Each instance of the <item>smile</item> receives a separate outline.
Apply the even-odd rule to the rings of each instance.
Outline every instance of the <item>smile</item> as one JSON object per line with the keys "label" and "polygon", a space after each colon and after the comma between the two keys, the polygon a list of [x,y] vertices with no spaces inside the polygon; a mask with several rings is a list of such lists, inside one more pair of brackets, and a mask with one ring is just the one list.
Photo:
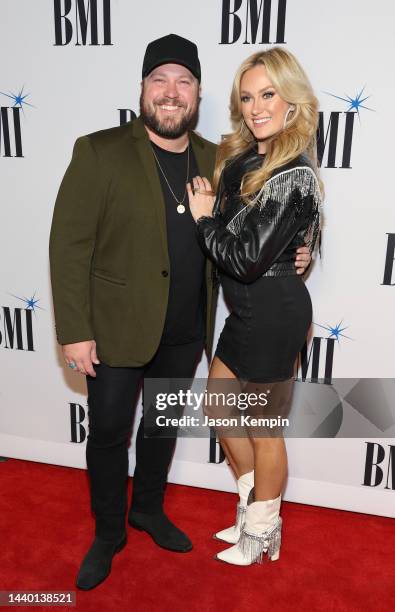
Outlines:
{"label": "smile", "polygon": [[160,105],[160,109],[163,110],[171,112],[175,112],[176,111],[180,108],[181,108],[180,106],[168,105]]}
{"label": "smile", "polygon": [[266,118],[257,119],[253,119],[253,123],[256,124],[262,124],[266,123],[271,120],[271,117],[264,117]]}

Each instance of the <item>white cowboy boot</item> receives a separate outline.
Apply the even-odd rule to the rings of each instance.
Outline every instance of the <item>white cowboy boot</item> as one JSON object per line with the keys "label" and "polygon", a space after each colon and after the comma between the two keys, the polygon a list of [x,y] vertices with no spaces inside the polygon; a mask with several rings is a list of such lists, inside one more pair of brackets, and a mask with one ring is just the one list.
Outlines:
{"label": "white cowboy boot", "polygon": [[216,559],[229,563],[242,566],[246,566],[255,562],[262,563],[262,559],[263,553],[268,553],[268,557],[273,561],[278,560],[281,543],[281,534],[282,520],[279,514],[281,499],[281,495],[275,499],[255,502],[247,506],[245,524],[241,532],[241,536],[239,542],[235,545],[217,554]]}
{"label": "white cowboy boot", "polygon": [[213,537],[231,544],[237,543],[240,537],[241,530],[244,524],[248,497],[254,485],[254,470],[243,475],[238,479],[237,484],[239,499],[237,506],[236,518],[235,525],[215,533]]}

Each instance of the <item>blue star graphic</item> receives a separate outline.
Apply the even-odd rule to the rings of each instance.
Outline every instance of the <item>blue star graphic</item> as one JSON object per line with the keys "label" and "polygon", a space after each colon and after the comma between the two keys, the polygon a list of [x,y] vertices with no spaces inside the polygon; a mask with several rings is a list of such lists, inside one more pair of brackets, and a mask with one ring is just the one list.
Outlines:
{"label": "blue star graphic", "polygon": [[12,106],[16,107],[19,106],[19,108],[22,108],[22,112],[23,110],[23,106],[26,105],[33,107],[35,106],[25,101],[25,97],[26,98],[31,94],[27,94],[23,95],[24,85],[18,94],[14,94],[12,93],[8,94],[3,92],[0,92],[3,95],[10,98],[14,101],[14,105]]}
{"label": "blue star graphic", "polygon": [[36,291],[33,296],[30,298],[22,297],[24,298],[15,295],[13,294],[9,294],[16,298],[22,301],[26,304],[26,309],[31,309],[34,313],[36,308],[43,309],[42,307],[36,305],[41,300],[37,299],[36,301],[35,297]]}
{"label": "blue star graphic", "polygon": [[334,94],[327,92],[323,92],[326,94],[341,100],[350,104],[346,111],[347,112],[354,110],[357,112],[360,121],[360,113],[358,109],[363,108],[374,112],[374,109],[367,107],[362,104],[371,96],[362,97],[363,92],[366,86],[366,84],[362,89],[359,94],[358,94],[353,98],[347,95],[344,97],[338,96]]}
{"label": "blue star graphic", "polygon": [[342,333],[348,327],[341,327],[343,320],[335,326],[333,327],[328,325],[326,326],[315,323],[314,324],[330,332],[330,334],[327,338],[335,338],[339,344],[339,339],[340,337],[344,337],[349,339],[353,339],[349,337]]}

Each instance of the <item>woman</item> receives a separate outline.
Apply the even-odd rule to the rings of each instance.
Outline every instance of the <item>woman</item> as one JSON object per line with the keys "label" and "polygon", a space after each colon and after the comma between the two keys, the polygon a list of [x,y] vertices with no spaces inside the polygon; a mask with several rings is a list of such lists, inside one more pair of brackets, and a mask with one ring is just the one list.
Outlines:
{"label": "woman", "polygon": [[[291,399],[295,358],[303,345],[312,320],[311,300],[303,281],[296,273],[294,265],[295,250],[305,242],[313,252],[320,227],[321,183],[317,177],[316,136],[318,121],[318,103],[307,77],[295,57],[283,48],[275,47],[267,51],[256,53],[243,62],[234,79],[230,107],[234,131],[220,143],[213,188],[217,195],[215,204],[209,180],[196,176],[188,189],[191,212],[196,222],[200,243],[219,270],[225,299],[229,303],[231,311],[221,335],[209,373],[209,387],[218,380],[241,381],[245,389],[265,390],[273,396],[272,408],[286,415]],[[287,469],[286,449],[282,435],[273,437],[255,429],[237,438],[220,436],[221,444],[237,480],[239,496],[236,525],[217,533],[215,537],[234,545],[215,556],[220,560],[240,566],[262,561],[264,551],[272,561],[279,558],[282,520],[279,513]]]}

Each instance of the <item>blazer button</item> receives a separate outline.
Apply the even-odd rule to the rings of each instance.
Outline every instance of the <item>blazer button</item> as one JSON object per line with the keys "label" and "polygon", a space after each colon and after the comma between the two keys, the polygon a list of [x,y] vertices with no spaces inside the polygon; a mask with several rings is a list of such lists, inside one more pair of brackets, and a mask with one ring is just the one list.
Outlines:
{"label": "blazer button", "polygon": [[162,271],[161,273],[163,277],[167,277],[168,275],[168,271],[166,270],[162,270]]}

